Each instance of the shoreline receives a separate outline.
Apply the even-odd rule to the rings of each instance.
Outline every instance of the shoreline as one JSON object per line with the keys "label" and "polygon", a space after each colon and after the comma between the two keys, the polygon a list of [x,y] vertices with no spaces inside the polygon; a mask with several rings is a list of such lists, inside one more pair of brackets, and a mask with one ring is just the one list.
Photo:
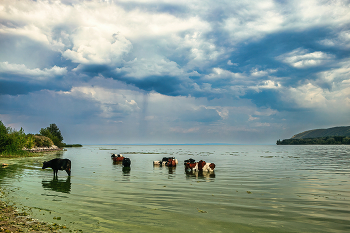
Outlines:
{"label": "shoreline", "polygon": [[[45,154],[46,153],[55,152],[64,151],[67,149],[55,147],[37,147],[35,148],[30,149],[24,148],[22,149],[22,153],[3,154],[0,154],[0,159],[13,159],[17,158],[36,157],[41,156]],[[8,164],[3,164],[3,166],[6,166]]]}
{"label": "shoreline", "polygon": [[60,148],[54,145],[55,146],[47,147],[37,147],[30,149],[25,148],[22,150],[27,151],[33,153],[49,152],[61,151],[65,149],[64,148]]}
{"label": "shoreline", "polygon": [[0,231],[3,232],[59,232],[64,229],[68,227],[53,223],[42,222],[36,219],[31,218],[26,212],[20,212],[13,206],[9,205],[4,201],[0,200],[0,210],[1,214],[0,219]]}
{"label": "shoreline", "polygon": [[[33,218],[27,213],[18,209],[13,205],[9,204],[7,201],[3,200],[3,197],[6,196],[4,191],[0,188],[0,232],[62,232],[63,229],[69,230],[66,226],[55,223],[51,223],[38,220]],[[53,147],[47,148],[49,147],[41,148],[37,148],[26,150],[31,152],[37,156],[41,156],[35,153],[46,152],[51,152],[60,151],[64,148]],[[4,169],[9,165],[4,163],[3,163],[0,169]],[[9,158],[20,158],[18,157],[14,157],[0,156],[4,159]]]}

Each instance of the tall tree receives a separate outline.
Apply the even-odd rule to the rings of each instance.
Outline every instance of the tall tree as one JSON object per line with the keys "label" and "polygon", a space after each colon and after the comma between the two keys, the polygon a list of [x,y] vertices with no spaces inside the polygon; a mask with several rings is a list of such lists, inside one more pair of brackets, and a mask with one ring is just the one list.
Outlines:
{"label": "tall tree", "polygon": [[60,130],[59,129],[56,124],[50,124],[50,127],[49,125],[48,129],[51,133],[54,136],[58,138],[61,142],[63,141],[63,137]]}
{"label": "tall tree", "polygon": [[0,123],[0,152],[4,151],[6,147],[8,144],[8,130],[4,124],[3,124],[1,120]]}
{"label": "tall tree", "polygon": [[63,139],[63,137],[60,130],[59,129],[56,124],[50,124],[50,126],[46,128],[41,128],[40,133],[40,135],[45,136],[49,138],[53,141],[55,145],[59,147],[63,147],[64,145],[64,143],[62,143]]}

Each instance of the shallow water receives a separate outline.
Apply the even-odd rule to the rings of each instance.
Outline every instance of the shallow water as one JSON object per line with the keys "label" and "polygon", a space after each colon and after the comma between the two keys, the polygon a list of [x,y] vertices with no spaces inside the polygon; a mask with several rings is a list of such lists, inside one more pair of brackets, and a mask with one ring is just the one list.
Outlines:
{"label": "shallow water", "polygon": [[[350,146],[201,146],[178,145],[146,146],[131,146],[99,145],[80,148],[69,148],[65,151],[48,155],[43,157],[19,159],[6,161],[10,166],[0,169],[0,185],[5,194],[0,198],[15,204],[20,209],[41,220],[67,225],[72,230],[81,230],[88,232],[253,232],[346,232],[350,230]],[[57,179],[53,179],[52,169],[41,170],[42,162],[56,157],[69,158],[72,162],[72,177],[68,177],[65,171],[59,171]],[[216,163],[215,172],[210,174],[186,173],[182,162],[189,158]],[[154,167],[152,161],[170,156],[176,157],[179,162],[177,168]],[[131,159],[131,170],[124,170],[120,164],[113,164],[110,157],[111,153],[120,153]]]}

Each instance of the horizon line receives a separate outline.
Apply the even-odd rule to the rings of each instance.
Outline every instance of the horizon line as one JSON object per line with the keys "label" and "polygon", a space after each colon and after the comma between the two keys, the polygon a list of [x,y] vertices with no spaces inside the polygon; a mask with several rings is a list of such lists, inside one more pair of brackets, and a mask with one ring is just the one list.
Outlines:
{"label": "horizon line", "polygon": [[140,143],[122,144],[93,144],[87,143],[89,144],[80,144],[83,145],[112,145],[129,146],[141,146],[155,145],[153,146],[162,145],[276,145],[274,144],[242,144],[224,143],[163,143]]}

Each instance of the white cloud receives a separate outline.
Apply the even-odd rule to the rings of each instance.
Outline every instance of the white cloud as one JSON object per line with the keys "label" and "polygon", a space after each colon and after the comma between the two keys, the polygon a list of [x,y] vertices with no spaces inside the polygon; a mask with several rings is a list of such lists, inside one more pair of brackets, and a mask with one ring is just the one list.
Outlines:
{"label": "white cloud", "polygon": [[272,69],[264,70],[260,70],[257,68],[255,68],[251,70],[251,76],[256,77],[268,76],[268,75],[277,71],[277,70]]}
{"label": "white cloud", "polygon": [[282,3],[275,1],[268,0],[266,1],[233,1],[225,6],[225,8],[231,11],[230,17],[225,19],[223,27],[230,35],[230,38],[233,44],[240,42],[245,42],[251,40],[258,40],[269,34],[282,31],[295,30],[299,31],[306,30],[313,27],[337,27],[340,25],[345,25],[350,21],[349,6],[346,1],[319,1],[313,0],[307,1],[301,0],[285,1]]}
{"label": "white cloud", "polygon": [[[28,69],[25,65],[21,64],[11,64],[7,62],[0,62],[0,74],[12,75],[14,77],[8,78],[14,81],[14,79],[21,79],[26,78],[32,80],[45,80],[56,77],[57,76],[62,76],[67,74],[67,70],[65,67],[63,68],[55,66],[51,68],[39,69],[40,68],[32,69]],[[4,79],[8,79],[6,78],[1,78]]]}
{"label": "white cloud", "polygon": [[[13,49],[24,40],[23,45],[34,44],[45,52],[51,50],[53,59],[42,66],[18,62],[20,50],[10,60],[11,54],[0,54],[0,64],[1,80],[45,80],[60,76],[65,76],[58,85],[73,87],[67,92],[45,91],[16,96],[3,95],[1,104],[8,104],[8,113],[15,106],[23,112],[37,112],[37,106],[45,105],[45,112],[50,106],[51,116],[60,119],[63,115],[57,112],[56,106],[65,106],[64,115],[79,120],[99,121],[95,129],[109,131],[108,122],[123,123],[132,137],[140,134],[140,125],[145,125],[150,135],[168,136],[171,140],[174,133],[182,133],[199,138],[206,134],[210,138],[231,139],[236,132],[261,132],[262,126],[273,128],[274,115],[280,113],[276,110],[257,107],[254,101],[242,96],[251,91],[280,93],[281,99],[272,101],[280,101],[286,108],[293,107],[320,111],[349,112],[350,104],[349,61],[336,62],[337,57],[323,51],[308,50],[300,48],[275,58],[299,70],[298,76],[304,68],[325,66],[329,70],[319,73],[313,73],[312,78],[299,82],[289,77],[284,80],[275,76],[288,72],[289,67],[284,70],[267,69],[277,64],[270,61],[268,56],[286,48],[294,47],[298,42],[280,44],[266,54],[266,60],[249,58],[254,50],[242,51],[246,48],[251,48],[249,42],[255,42],[269,35],[273,39],[286,34],[308,33],[316,28],[322,28],[329,33],[321,38],[323,30],[314,37],[323,45],[331,46],[341,54],[350,46],[350,33],[344,29],[350,20],[349,7],[347,1],[307,1],[303,0],[283,1],[264,0],[259,2],[242,0],[232,1],[141,0],[101,1],[97,0],[85,1],[73,0],[74,4],[65,4],[60,1],[3,0],[0,4],[0,33],[4,42],[12,40]],[[101,64],[109,67],[125,78],[135,78],[176,76],[183,96],[168,96],[155,93],[145,94],[142,90],[102,76],[84,79],[88,74],[78,72],[92,64]],[[70,77],[66,68],[56,64],[78,66]],[[189,94],[200,96],[209,96],[215,99],[193,97]],[[33,59],[45,59],[38,53]],[[166,11],[170,5],[175,6],[173,11]],[[293,121],[293,117],[285,117],[286,121]],[[293,88],[287,87],[288,83],[293,83]],[[327,37],[330,33],[334,33],[332,37]],[[28,99],[27,107],[23,104]],[[27,53],[32,53],[29,47]]]}
{"label": "white cloud", "polygon": [[230,17],[224,21],[224,29],[230,34],[231,40],[236,43],[241,42],[247,40],[258,40],[267,34],[280,30],[285,22],[285,17],[281,13],[279,9],[273,1],[242,1],[237,3],[232,3],[232,5],[227,7],[234,9],[234,12],[231,17]]}
{"label": "white cloud", "polygon": [[296,49],[291,52],[278,56],[277,59],[296,68],[304,68],[323,65],[324,64],[333,60],[335,57],[334,55],[328,54],[320,51],[316,51],[311,53],[307,50],[299,48],[297,49]]}
{"label": "white cloud", "polygon": [[81,98],[96,102],[101,110],[100,116],[104,118],[111,118],[125,114],[129,115],[130,114],[135,111],[139,111],[140,109],[137,103],[131,96],[135,95],[141,95],[136,92],[128,90],[123,90],[109,89],[101,87],[83,86],[74,87],[69,91],[65,92],[61,92],[62,95],[68,95],[77,98]]}
{"label": "white cloud", "polygon": [[326,89],[323,89],[310,83],[300,86],[296,88],[290,88],[284,91],[285,95],[283,96],[285,102],[293,101],[297,106],[301,108],[314,109],[318,109],[318,111],[329,112],[337,111],[340,115],[343,112],[349,112],[349,108],[350,88],[350,80],[344,80],[340,85],[342,86],[336,90],[330,91]]}
{"label": "white cloud", "polygon": [[232,61],[230,59],[227,63],[228,65],[233,66],[238,66],[238,63],[232,63]]}
{"label": "white cloud", "polygon": [[186,75],[184,71],[183,70],[179,68],[178,64],[172,61],[167,60],[159,58],[157,59],[149,59],[143,58],[139,59],[135,58],[134,60],[124,63],[126,64],[121,68],[117,68],[116,71],[119,72],[126,72],[126,76],[132,77],[141,78],[153,75],[155,75],[162,76],[160,75],[179,76]]}
{"label": "white cloud", "polygon": [[292,8],[295,13],[295,19],[298,21],[294,24],[299,27],[305,25],[309,26],[322,25],[338,25],[343,24],[349,22],[350,18],[349,11],[349,6],[347,1],[326,1],[328,2],[313,0],[305,1],[299,0],[297,1],[293,1],[290,5],[294,8]]}
{"label": "white cloud", "polygon": [[257,120],[260,118],[258,117],[253,117],[252,115],[248,115],[249,117],[248,121],[252,121]]}
{"label": "white cloud", "polygon": [[176,128],[170,128],[170,131],[173,132],[185,134],[191,133],[195,133],[195,132],[199,131],[200,128],[198,127],[194,127],[186,129],[178,127]]}
{"label": "white cloud", "polygon": [[201,79],[206,80],[210,80],[227,79],[243,79],[247,77],[244,74],[240,73],[235,73],[228,70],[225,70],[221,68],[213,68],[212,71],[212,73],[206,75]]}
{"label": "white cloud", "polygon": [[200,107],[194,109],[198,109],[201,108],[208,109],[212,109],[216,111],[219,116],[223,119],[227,119],[229,116],[229,109],[228,107],[216,106],[198,106]]}
{"label": "white cloud", "polygon": [[324,95],[325,94],[323,89],[314,85],[310,83],[307,84],[296,88],[290,88],[288,97],[294,100],[299,107],[304,108],[323,108],[327,107],[326,103],[326,99]]}
{"label": "white cloud", "polygon": [[272,124],[268,123],[264,122],[266,123],[258,122],[254,124],[256,125],[254,126],[259,127],[270,127],[271,125]]}
{"label": "white cloud", "polygon": [[278,111],[270,108],[261,108],[260,110],[259,108],[259,112],[257,109],[254,113],[254,115],[261,116],[271,116],[278,113]]}
{"label": "white cloud", "polygon": [[348,59],[346,59],[338,63],[339,68],[335,68],[325,71],[318,73],[318,75],[319,79],[315,81],[318,82],[325,82],[330,83],[335,89],[339,84],[339,88],[341,88],[342,84],[341,85],[342,81],[350,79],[350,60]]}
{"label": "white cloud", "polygon": [[261,85],[258,86],[258,89],[277,89],[282,87],[280,83],[278,82],[276,82],[272,80],[265,80],[267,81],[263,81]]}
{"label": "white cloud", "polygon": [[107,64],[112,65],[122,61],[122,56],[130,51],[132,48],[131,42],[126,39],[121,35],[111,32],[102,32],[99,28],[95,27],[83,27],[77,29],[75,33],[71,35],[73,44],[73,48],[67,50],[63,53],[63,57],[71,60],[76,63],[85,64]]}
{"label": "white cloud", "polygon": [[305,83],[295,87],[281,87],[280,91],[282,99],[285,103],[291,102],[295,103],[297,107],[311,109],[327,113],[332,112],[336,112],[340,114],[350,111],[349,99],[350,97],[350,64],[348,58],[337,64],[339,67],[320,72],[316,74],[317,79],[313,80],[306,80]]}
{"label": "white cloud", "polygon": [[320,44],[331,47],[349,48],[350,48],[350,31],[348,30],[346,31],[340,31],[337,35],[336,37],[332,38],[322,39],[324,40],[319,41]]}
{"label": "white cloud", "polygon": [[[211,30],[210,24],[204,21],[198,16],[184,18],[161,12],[148,12],[136,7],[128,12],[116,4],[98,1],[80,2],[70,5],[59,2],[35,1],[24,0],[20,2],[3,1],[0,10],[0,19],[7,22],[0,29],[0,33],[21,36],[40,42],[55,51],[60,51],[64,57],[77,63],[86,64],[101,64],[114,65],[122,60],[123,55],[128,54],[132,59],[138,58],[140,62],[144,59],[159,59],[158,63],[163,60],[169,60],[161,52],[167,47],[180,53],[187,51],[193,60],[188,69],[199,66],[202,62],[215,60],[224,51],[220,48],[216,48],[215,44],[208,41],[201,35]],[[131,51],[135,43],[146,49],[150,39],[154,47],[150,46],[148,51]],[[163,48],[158,51],[153,50],[159,45]],[[159,53],[155,57],[150,54]],[[144,4],[151,3],[145,0]]]}

